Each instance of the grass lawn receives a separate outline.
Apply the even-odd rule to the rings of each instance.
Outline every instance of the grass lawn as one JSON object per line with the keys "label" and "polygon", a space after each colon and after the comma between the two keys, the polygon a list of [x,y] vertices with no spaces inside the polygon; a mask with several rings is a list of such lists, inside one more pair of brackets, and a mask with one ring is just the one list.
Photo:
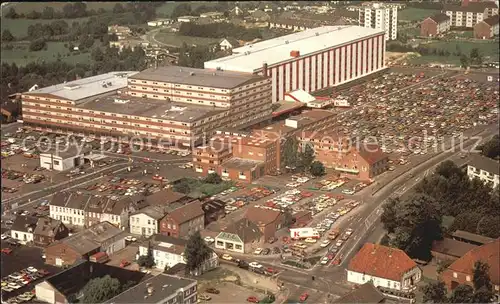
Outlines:
{"label": "grass lawn", "polygon": [[[492,58],[498,58],[500,49],[497,42],[479,42],[457,41],[456,42],[450,41],[439,41],[437,42],[432,42],[428,44],[424,44],[427,46],[440,49],[445,49],[451,52],[455,52],[458,45],[462,53],[469,54],[473,48],[478,48],[480,52],[483,56],[488,56]],[[498,61],[498,59],[495,60]]]}
{"label": "grass lawn", "polygon": [[154,38],[160,42],[173,46],[177,47],[181,46],[184,41],[188,45],[194,45],[192,44],[201,45],[206,45],[216,43],[221,39],[215,38],[195,37],[178,35],[174,33],[159,32]]}
{"label": "grass lawn", "polygon": [[[27,36],[27,30],[30,25],[33,25],[38,23],[43,24],[50,23],[60,19],[47,20],[38,19],[40,20],[23,19],[13,19],[1,18],[1,26],[2,30],[6,29],[10,31],[14,37],[18,38],[22,38]],[[77,18],[75,19],[64,19],[68,24],[71,28],[72,22],[84,22],[89,18]],[[21,4],[28,4],[26,3],[18,3]]]}
{"label": "grass lawn", "polygon": [[[234,186],[234,183],[231,181],[224,181],[219,184],[212,184],[206,183],[202,180],[193,178],[183,178],[175,183],[176,185],[180,183],[186,183],[189,187],[190,191],[188,194],[192,197],[199,198],[208,196],[212,196],[228,189]],[[176,188],[174,184],[174,192]]]}
{"label": "grass lawn", "polygon": [[458,66],[460,66],[460,58],[456,56],[451,56],[445,57],[447,56],[427,55],[429,56],[425,56],[413,57],[407,61],[412,64],[427,64],[431,63],[440,64],[450,64]]}
{"label": "grass lawn", "polygon": [[81,53],[77,55],[72,55],[67,48],[64,47],[65,42],[47,42],[47,50],[43,50],[35,52],[30,52],[28,49],[28,43],[22,44],[17,44],[17,47],[11,50],[2,50],[1,62],[11,63],[15,63],[19,66],[23,66],[30,62],[41,60],[48,62],[52,61],[56,61],[58,57],[57,54],[61,54],[61,60],[72,64],[79,63],[86,63],[90,61],[90,53]]}
{"label": "grass lawn", "polygon": [[428,17],[433,15],[439,13],[439,10],[426,9],[414,8],[406,8],[398,12],[398,19],[402,20],[411,21],[419,21],[423,20]]}
{"label": "grass lawn", "polygon": [[[9,7],[13,7],[17,13],[22,13],[26,14],[34,10],[40,12],[47,6],[53,7],[56,10],[61,10],[69,2],[43,2],[22,2],[14,3],[16,2],[11,3]],[[112,10],[112,9],[117,2],[107,2],[90,1],[86,2],[87,9],[91,10],[92,9],[97,10],[101,8],[108,10]],[[6,11],[8,10],[2,10],[2,16]],[[122,2],[123,5],[127,2]]]}

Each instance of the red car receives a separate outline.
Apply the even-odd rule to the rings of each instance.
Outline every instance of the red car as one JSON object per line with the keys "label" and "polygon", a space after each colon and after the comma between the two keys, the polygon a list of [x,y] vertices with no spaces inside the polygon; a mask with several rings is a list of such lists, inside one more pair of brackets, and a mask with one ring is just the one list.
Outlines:
{"label": "red car", "polygon": [[247,302],[255,303],[259,303],[259,300],[254,296],[250,296],[247,298]]}
{"label": "red car", "polygon": [[300,299],[299,297],[300,302],[305,302],[307,300],[308,296],[309,296],[307,292],[303,292],[305,293],[301,294]]}
{"label": "red car", "polygon": [[267,267],[266,270],[266,272],[273,274],[275,274],[279,272],[279,271],[274,269],[270,267]]}
{"label": "red car", "polygon": [[12,253],[12,249],[8,248],[2,248],[1,252],[6,254],[10,254]]}
{"label": "red car", "polygon": [[125,260],[122,260],[120,264],[121,265],[119,266],[123,268],[129,266],[130,264],[131,263]]}

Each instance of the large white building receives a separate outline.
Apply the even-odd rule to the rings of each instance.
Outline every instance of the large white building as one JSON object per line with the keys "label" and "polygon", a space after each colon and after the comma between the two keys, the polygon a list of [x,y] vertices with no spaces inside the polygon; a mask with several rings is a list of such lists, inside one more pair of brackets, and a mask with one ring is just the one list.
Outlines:
{"label": "large white building", "polygon": [[283,100],[286,93],[300,88],[307,92],[313,92],[340,85],[385,69],[385,31],[357,26],[324,26],[268,40],[234,49],[232,55],[203,63],[205,69],[234,71],[264,75],[272,77],[272,102]]}
{"label": "large white building", "polygon": [[359,24],[364,27],[382,30],[386,33],[385,40],[395,40],[397,37],[398,7],[390,5],[386,5],[379,3],[373,3],[359,9]]}
{"label": "large white building", "polygon": [[467,168],[467,173],[470,179],[478,178],[486,184],[494,188],[498,186],[500,182],[499,171],[500,173],[500,165],[497,161],[477,154],[473,154]]}
{"label": "large white building", "polygon": [[474,27],[478,23],[492,16],[496,15],[499,11],[498,6],[495,2],[491,1],[485,1],[481,2],[473,2],[469,3],[465,6],[455,5],[444,5],[443,12],[450,17],[451,21],[451,27],[464,28],[462,27],[470,28]]}
{"label": "large white building", "polygon": [[422,271],[412,259],[403,251],[399,249],[384,246],[370,243],[366,243],[355,256],[351,260],[347,269],[347,280],[352,283],[359,284],[364,284],[372,280],[375,287],[379,287],[382,291],[391,290],[406,292],[410,292],[416,289],[416,285],[421,279]]}

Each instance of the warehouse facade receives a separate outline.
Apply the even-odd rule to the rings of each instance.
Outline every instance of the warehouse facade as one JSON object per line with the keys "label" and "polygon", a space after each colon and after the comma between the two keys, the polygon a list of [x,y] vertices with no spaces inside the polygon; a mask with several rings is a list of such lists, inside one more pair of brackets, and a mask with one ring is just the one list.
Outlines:
{"label": "warehouse facade", "polygon": [[385,31],[357,26],[324,26],[245,46],[233,50],[233,55],[209,61],[204,64],[205,69],[235,71],[264,75],[272,78],[272,101],[276,102],[284,99],[285,93],[302,88],[307,92],[313,92],[340,85],[376,72],[385,69]]}

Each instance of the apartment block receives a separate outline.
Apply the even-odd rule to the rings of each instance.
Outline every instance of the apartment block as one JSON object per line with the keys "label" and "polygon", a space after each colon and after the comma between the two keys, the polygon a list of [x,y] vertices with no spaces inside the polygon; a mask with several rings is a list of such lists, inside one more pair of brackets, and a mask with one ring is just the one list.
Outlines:
{"label": "apartment block", "polygon": [[380,3],[370,3],[370,5],[363,6],[359,10],[359,24],[364,27],[376,29],[385,31],[385,40],[395,40],[397,37],[397,31],[398,9],[396,6],[387,5]]}

